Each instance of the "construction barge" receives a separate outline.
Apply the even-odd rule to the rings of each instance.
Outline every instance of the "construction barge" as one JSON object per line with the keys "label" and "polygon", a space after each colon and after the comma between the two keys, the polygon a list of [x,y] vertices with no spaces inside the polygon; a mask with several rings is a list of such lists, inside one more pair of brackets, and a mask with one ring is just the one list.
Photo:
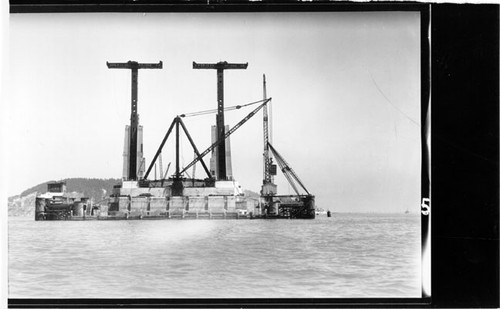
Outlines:
{"label": "construction barge", "polygon": [[[217,110],[179,115],[174,118],[147,170],[143,150],[143,128],[139,123],[137,108],[137,85],[139,69],[162,69],[162,63],[139,63],[131,60],[125,63],[106,63],[109,69],[130,69],[132,73],[132,93],[130,125],[126,125],[123,160],[123,175],[121,183],[115,185],[110,196],[103,201],[95,203],[87,197],[73,198],[66,194],[66,184],[62,182],[48,183],[48,192],[36,198],[35,220],[147,220],[170,219],[315,219],[315,198],[305,187],[291,167],[269,141],[269,120],[267,105],[272,99],[267,97],[265,75],[263,77],[263,99],[242,106],[224,107],[223,90],[223,72],[227,69],[246,69],[248,64],[239,64],[223,62],[212,64],[199,64],[193,61],[193,69],[215,69],[217,73]],[[232,177],[231,152],[229,136],[261,110],[263,111],[263,180],[259,198],[246,196],[238,182]],[[198,114],[206,114],[211,112],[216,113],[216,124],[211,129],[212,144],[201,153],[198,149],[181,118]],[[168,178],[169,164],[164,174],[162,166],[162,151],[173,130],[175,137],[175,171]],[[224,112],[255,104],[260,104],[232,128],[224,124]],[[179,142],[182,130],[193,148],[194,160],[182,168],[179,163],[180,150]],[[278,174],[275,159],[281,171],[295,191],[296,195],[279,195],[273,178]],[[200,179],[194,178],[194,169],[199,162],[206,174],[206,178]],[[156,176],[157,162],[159,166],[160,179],[149,179],[150,173],[154,168]],[[203,158],[210,153],[211,155],[209,166],[205,165]],[[191,178],[187,171],[192,168]]]}

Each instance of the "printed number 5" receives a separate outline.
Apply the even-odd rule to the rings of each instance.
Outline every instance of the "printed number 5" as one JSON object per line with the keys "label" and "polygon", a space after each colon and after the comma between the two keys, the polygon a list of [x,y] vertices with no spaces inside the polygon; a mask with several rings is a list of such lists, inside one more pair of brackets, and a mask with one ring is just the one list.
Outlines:
{"label": "printed number 5", "polygon": [[428,198],[423,198],[422,200],[421,209],[421,213],[424,215],[429,215],[430,211],[430,199]]}

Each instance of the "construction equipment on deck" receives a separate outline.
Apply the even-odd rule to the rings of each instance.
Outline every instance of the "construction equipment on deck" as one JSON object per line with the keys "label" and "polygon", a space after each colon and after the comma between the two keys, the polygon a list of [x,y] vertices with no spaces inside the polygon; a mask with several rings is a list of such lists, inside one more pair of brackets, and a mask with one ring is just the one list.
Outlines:
{"label": "construction equipment on deck", "polygon": [[292,187],[298,196],[299,195],[300,195],[299,191],[296,186],[295,182],[300,185],[305,192],[309,195],[310,195],[309,191],[307,190],[294,171],[281,155],[280,155],[270,143],[268,143],[269,147],[276,159],[283,173]]}
{"label": "construction equipment on deck", "polygon": [[[269,198],[270,203],[266,206],[272,210],[270,215],[275,215],[279,217],[300,218],[315,218],[315,197],[309,192],[290,165],[286,161],[268,141],[268,145],[283,173],[296,194],[295,196],[291,195],[276,195]],[[306,194],[301,194],[297,186],[298,185],[304,190]],[[278,207],[274,207],[275,204]]]}
{"label": "construction equipment on deck", "polygon": [[188,169],[193,165],[200,160],[207,154],[222,143],[223,144],[224,140],[233,133],[246,122],[252,117],[272,99],[273,98],[269,98],[251,112],[237,124],[223,135],[221,139],[219,139],[204,151],[200,154],[199,154],[197,158],[187,165],[181,172],[182,173]]}
{"label": "construction equipment on deck", "polygon": [[130,69],[132,74],[131,95],[131,111],[130,126],[129,149],[128,178],[128,180],[137,180],[137,142],[138,138],[137,135],[139,123],[138,107],[137,103],[138,93],[138,69],[162,69],[162,60],[157,63],[139,63],[135,61],[129,61],[125,63],[112,63],[106,62],[108,69]]}
{"label": "construction equipment on deck", "polygon": [[[266,204],[270,204],[272,201],[272,196],[277,193],[277,186],[273,182],[273,175],[276,175],[276,167],[273,163],[271,155],[270,157],[268,142],[269,144],[269,125],[268,106],[266,105],[263,109],[263,139],[264,143],[263,160],[263,181],[261,189],[261,196],[263,196]],[[263,97],[264,101],[267,97],[266,79],[265,75],[263,75]]]}
{"label": "construction equipment on deck", "polygon": [[[212,64],[204,64],[193,62],[193,69],[217,69],[217,100],[218,112],[216,117],[217,137],[219,141],[225,140],[224,135],[225,135],[224,112],[224,99],[223,74],[224,70],[229,69],[247,69],[248,63],[243,64],[231,63],[225,61]],[[226,158],[225,143],[220,142],[217,146],[217,170],[218,180],[227,180],[226,167]]]}
{"label": "construction equipment on deck", "polygon": [[[180,170],[179,161],[179,126],[181,126],[189,141],[194,151],[199,158],[200,154],[193,140],[181,118],[177,115],[172,122],[153,159],[151,162],[149,167],[144,177],[145,181],[147,179],[157,159],[161,153],[164,146],[174,126],[176,127],[176,172],[174,176],[176,178],[180,178],[182,173],[188,168],[184,168],[181,172]],[[204,161],[200,158],[202,166],[210,179],[212,177]],[[188,166],[191,167],[192,165]]]}

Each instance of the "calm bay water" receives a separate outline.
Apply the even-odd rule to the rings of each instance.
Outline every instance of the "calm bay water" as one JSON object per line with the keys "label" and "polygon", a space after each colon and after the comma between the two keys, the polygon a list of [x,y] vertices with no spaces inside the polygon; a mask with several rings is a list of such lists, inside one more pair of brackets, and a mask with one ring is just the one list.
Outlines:
{"label": "calm bay water", "polygon": [[416,214],[335,214],[331,219],[321,215],[314,220],[201,220],[123,221],[36,221],[32,218],[9,218],[9,298],[212,298],[339,297],[420,297],[420,217]]}

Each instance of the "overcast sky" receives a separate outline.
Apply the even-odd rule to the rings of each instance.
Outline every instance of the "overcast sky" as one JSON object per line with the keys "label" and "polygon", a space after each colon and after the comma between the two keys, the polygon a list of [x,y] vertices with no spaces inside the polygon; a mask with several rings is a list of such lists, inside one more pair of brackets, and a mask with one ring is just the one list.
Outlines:
{"label": "overcast sky", "polygon": [[[8,136],[2,150],[7,152],[8,195],[14,195],[42,182],[72,177],[103,178],[120,178],[122,174],[123,135],[130,116],[130,70],[108,70],[105,62],[154,62],[163,61],[163,70],[140,70],[138,110],[144,130],[144,151],[148,165],[172,120],[178,114],[216,108],[216,72],[212,70],[192,70],[192,62],[249,62],[247,70],[229,70],[225,72],[225,106],[231,106],[262,99],[262,74],[266,74],[268,96],[272,98],[272,144],[289,163],[316,199],[317,206],[335,211],[419,211],[421,154],[420,135],[420,15],[413,12],[337,12],[330,13],[144,14],[16,14],[10,16],[9,61],[2,128]],[[233,175],[244,188],[259,192],[262,181],[262,113],[259,113],[231,136]],[[200,151],[210,146],[210,126],[215,123],[215,114],[184,119]],[[253,108],[226,113],[226,124],[233,126]],[[276,178],[279,194],[293,193],[280,173]],[[182,162],[187,165],[193,158],[188,142],[184,139]],[[173,139],[168,143],[163,159],[164,165],[173,161]],[[198,165],[196,175],[203,178],[203,169]]]}

